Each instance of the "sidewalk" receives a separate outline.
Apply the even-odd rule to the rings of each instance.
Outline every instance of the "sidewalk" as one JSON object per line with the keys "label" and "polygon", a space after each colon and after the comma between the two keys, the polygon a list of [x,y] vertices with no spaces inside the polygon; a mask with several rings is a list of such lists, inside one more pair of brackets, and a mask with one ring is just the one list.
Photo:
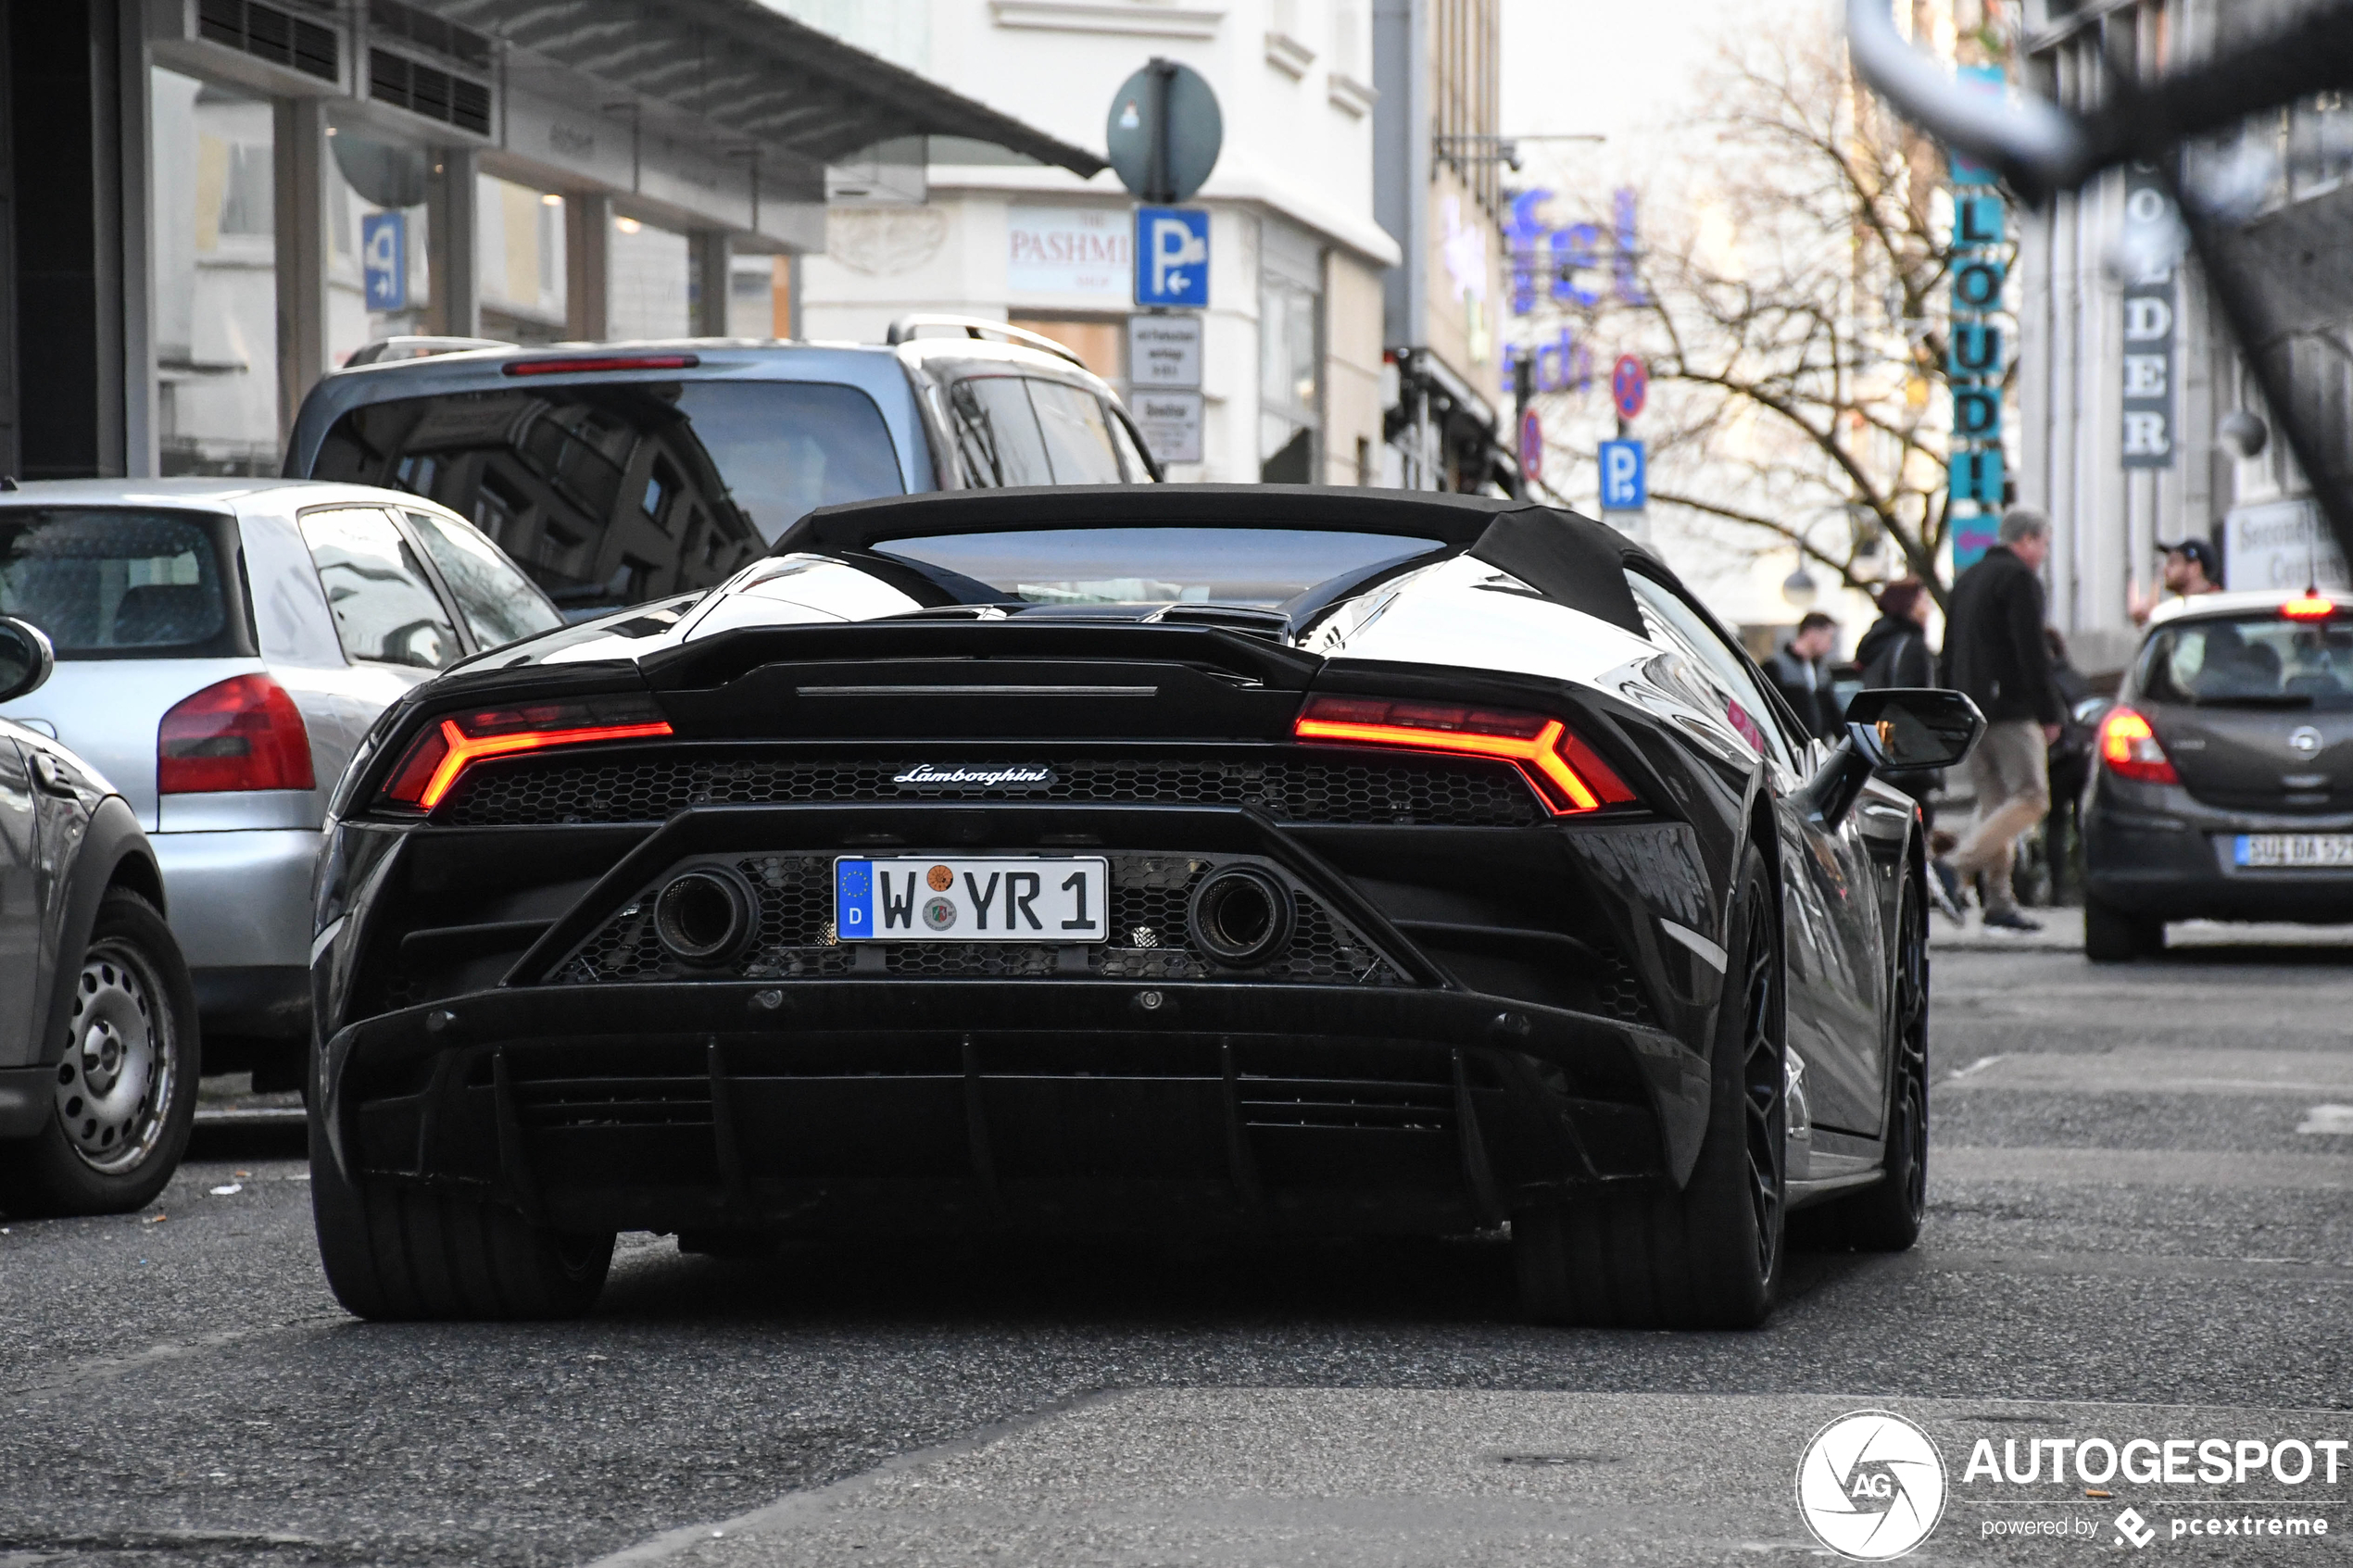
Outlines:
{"label": "sidewalk", "polygon": [[[1930,914],[1931,951],[2053,950],[2082,952],[2084,911],[2079,907],[2026,909],[2022,912],[2044,926],[2040,932],[2028,934],[1984,928],[1979,909],[1967,909],[1965,925],[1957,928],[1943,914]],[[2353,925],[2308,925],[2286,922],[2246,923],[2193,921],[2171,922],[2167,931],[2168,948],[2243,946],[2296,947],[2353,947]]]}

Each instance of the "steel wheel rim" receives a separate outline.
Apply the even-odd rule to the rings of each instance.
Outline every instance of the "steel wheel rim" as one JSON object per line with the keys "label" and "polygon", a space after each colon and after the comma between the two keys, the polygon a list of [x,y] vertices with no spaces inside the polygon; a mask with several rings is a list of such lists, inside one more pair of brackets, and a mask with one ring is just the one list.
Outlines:
{"label": "steel wheel rim", "polygon": [[1782,1237],[1787,1115],[1783,1055],[1777,1038],[1777,956],[1766,922],[1770,913],[1761,906],[1753,922],[1743,984],[1743,1080],[1746,1111],[1746,1155],[1749,1196],[1755,1227],[1759,1278],[1769,1282],[1776,1273]]}
{"label": "steel wheel rim", "polygon": [[65,1056],[57,1067],[55,1100],[59,1124],[70,1148],[86,1166],[102,1174],[120,1174],[140,1166],[160,1140],[178,1074],[177,1050],[161,1000],[166,992],[143,953],[126,944],[109,940],[94,945],[77,976]]}

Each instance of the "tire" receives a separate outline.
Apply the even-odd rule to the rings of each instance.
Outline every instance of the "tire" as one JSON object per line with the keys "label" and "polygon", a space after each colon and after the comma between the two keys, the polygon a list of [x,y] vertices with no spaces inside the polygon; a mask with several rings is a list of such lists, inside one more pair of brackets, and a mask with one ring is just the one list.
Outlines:
{"label": "tire", "polygon": [[1811,1248],[1879,1252],[1906,1251],[1917,1242],[1924,1222],[1928,1154],[1928,1024],[1930,976],[1923,890],[1908,873],[1898,904],[1898,939],[1893,977],[1889,1050],[1891,1087],[1882,1181],[1860,1192],[1798,1212],[1790,1219],[1793,1243]]}
{"label": "tire", "polygon": [[1523,1309],[1537,1323],[1637,1328],[1751,1328],[1768,1317],[1780,1286],[1784,1243],[1786,1184],[1785,1022],[1780,931],[1762,859],[1751,848],[1737,883],[1736,927],[1714,1044],[1708,1126],[1690,1180],[1680,1192],[1663,1179],[1522,1210],[1513,1215],[1514,1253]]}
{"label": "tire", "polygon": [[2162,921],[2131,915],[2088,895],[2084,904],[2084,953],[2092,962],[2124,962],[2158,955],[2165,951],[2165,928]]}
{"label": "tire", "polygon": [[427,1188],[346,1180],[337,1166],[323,1124],[323,1098],[314,1070],[308,1099],[314,1226],[326,1279],[340,1303],[354,1315],[374,1321],[517,1321],[565,1319],[583,1315],[598,1298],[609,1272],[615,1235],[563,1235],[531,1223],[510,1207]]}
{"label": "tire", "polygon": [[201,1067],[199,1032],[193,986],[180,950],[162,915],[138,894],[116,887],[103,896],[87,948],[76,967],[58,977],[76,988],[63,1054],[55,1066],[54,1113],[36,1136],[0,1147],[0,1188],[10,1210],[24,1214],[82,1215],[126,1212],[145,1207],[163,1190],[184,1154],[193,1122]]}

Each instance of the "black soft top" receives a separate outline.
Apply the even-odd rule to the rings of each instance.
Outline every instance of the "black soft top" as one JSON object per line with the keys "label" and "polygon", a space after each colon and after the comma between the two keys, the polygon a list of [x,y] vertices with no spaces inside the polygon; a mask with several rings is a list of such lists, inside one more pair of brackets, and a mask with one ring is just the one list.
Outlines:
{"label": "black soft top", "polygon": [[1640,548],[1613,529],[1575,512],[1507,498],[1442,493],[1323,486],[1169,483],[1033,487],[942,492],[862,501],[812,510],[778,536],[771,554],[855,554],[900,539],[961,534],[1091,528],[1185,528],[1249,527],[1434,539],[1510,573],[1551,599],[1641,635],[1644,629],[1624,575],[1624,561]]}

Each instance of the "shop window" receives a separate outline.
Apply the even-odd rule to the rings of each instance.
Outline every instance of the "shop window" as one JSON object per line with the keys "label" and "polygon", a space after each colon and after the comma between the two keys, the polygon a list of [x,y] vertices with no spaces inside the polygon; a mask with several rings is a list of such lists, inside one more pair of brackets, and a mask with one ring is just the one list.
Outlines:
{"label": "shop window", "polygon": [[1315,475],[1315,433],[1321,393],[1317,295],[1289,279],[1270,274],[1261,280],[1261,479],[1269,483],[1311,483]]}
{"label": "shop window", "polygon": [[150,183],[160,471],[172,474],[264,475],[278,471],[277,289],[273,213],[274,128],[271,103],[160,69],[151,71],[153,177]]}
{"label": "shop window", "polygon": [[484,335],[524,344],[550,343],[565,339],[568,301],[566,287],[565,205],[563,197],[484,174],[476,182],[478,299]]}
{"label": "shop window", "polygon": [[341,366],[363,345],[386,337],[423,332],[431,295],[426,196],[430,157],[423,147],[387,139],[364,123],[338,122],[330,126],[328,345],[332,362]]}
{"label": "shop window", "polygon": [[691,332],[690,293],[691,270],[687,237],[631,218],[616,217],[612,222],[610,256],[608,333],[615,341],[687,337]]}

